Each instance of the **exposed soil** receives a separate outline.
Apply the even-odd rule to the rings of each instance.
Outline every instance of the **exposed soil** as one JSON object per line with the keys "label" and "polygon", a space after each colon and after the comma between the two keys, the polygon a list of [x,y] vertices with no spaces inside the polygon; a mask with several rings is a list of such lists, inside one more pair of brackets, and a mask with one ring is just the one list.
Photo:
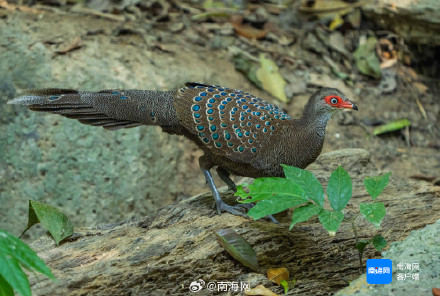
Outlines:
{"label": "exposed soil", "polygon": [[[340,112],[328,124],[323,153],[344,148],[363,148],[370,152],[374,164],[384,171],[404,180],[415,179],[438,185],[440,176],[440,92],[439,77],[425,75],[433,72],[429,64],[417,64],[410,49],[418,45],[407,46],[402,38],[387,31],[362,15],[359,26],[355,27],[343,16],[343,25],[332,32],[329,28],[329,22],[318,21],[313,17],[298,14],[295,5],[285,10],[270,2],[263,5],[252,4],[236,11],[232,8],[223,9],[221,14],[202,15],[212,11],[192,2],[166,1],[121,1],[118,5],[105,1],[89,1],[89,7],[62,1],[0,1],[0,47],[1,66],[6,70],[0,73],[2,102],[13,97],[22,89],[30,87],[60,87],[89,89],[128,88],[176,89],[187,81],[201,81],[249,91],[285,108],[291,115],[298,116],[310,96],[317,88],[326,86],[340,88],[359,108],[358,112]],[[122,220],[149,214],[166,205],[207,190],[197,164],[201,152],[189,141],[162,135],[158,129],[142,127],[137,137],[158,140],[150,146],[139,148],[139,154],[146,155],[146,165],[133,167],[143,179],[145,170],[151,169],[141,197],[121,198],[115,202],[114,193],[106,191],[105,179],[102,191],[96,190],[96,197],[86,183],[69,183],[73,190],[85,189],[80,199],[76,191],[67,199],[52,199],[72,212],[71,216],[83,225]],[[47,130],[62,124],[66,134],[74,129],[54,117],[29,117],[28,112],[17,125],[18,114],[25,111],[8,106],[2,108],[2,124],[8,125],[5,135],[20,134],[19,142],[32,142],[48,155],[53,147],[52,139],[39,138]],[[384,91],[384,79],[362,75],[355,65],[353,54],[362,39],[372,36],[391,40],[390,56],[382,54],[382,65],[393,64],[389,68],[395,74],[395,87]],[[237,59],[256,64],[261,52],[278,64],[280,74],[287,80],[286,94],[290,102],[282,103],[258,87],[236,69]],[[26,204],[18,208],[15,196],[27,201],[29,195],[18,194],[24,176],[13,163],[8,163],[5,152],[0,173],[2,189],[13,183],[15,189],[1,196],[2,208],[16,209],[15,215],[25,216]],[[372,134],[375,126],[404,118],[411,122],[410,127],[376,136]],[[25,222],[13,220],[5,213],[2,223],[15,232]],[[116,143],[127,143],[126,135],[133,135],[131,131],[116,132]],[[108,178],[112,181],[125,173],[117,170]],[[90,137],[91,133],[79,136],[73,146]],[[152,167],[158,163],[169,170],[153,171]],[[5,136],[1,148],[13,147]],[[36,156],[30,153],[25,160],[31,162]],[[37,132],[27,125],[37,122]],[[114,147],[106,142],[106,149],[111,152]],[[24,6],[29,2],[37,2],[37,6]],[[99,196],[110,196],[112,203]],[[96,142],[91,142],[89,149],[94,149]],[[130,154],[130,162],[137,163]],[[42,182],[44,175],[34,182]],[[29,52],[30,56],[23,56],[23,52]],[[427,55],[436,50],[426,50]],[[426,55],[421,61],[430,60]],[[149,200],[143,205],[141,199]],[[244,28],[249,25],[254,31]]]}

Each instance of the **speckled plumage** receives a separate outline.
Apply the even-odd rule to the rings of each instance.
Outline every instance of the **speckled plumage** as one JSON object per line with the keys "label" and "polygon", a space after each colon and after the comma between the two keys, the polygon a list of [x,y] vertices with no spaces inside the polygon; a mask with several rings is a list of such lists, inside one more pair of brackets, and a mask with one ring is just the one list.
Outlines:
{"label": "speckled plumage", "polygon": [[177,114],[182,126],[187,130],[198,137],[201,143],[214,154],[227,157],[233,161],[242,162],[252,162],[259,151],[272,136],[277,135],[283,126],[288,126],[290,117],[276,106],[270,104],[248,93],[238,90],[215,86],[209,87],[201,85],[191,85],[179,90],[174,101]]}
{"label": "speckled plumage", "polygon": [[210,169],[216,165],[220,177],[231,187],[235,187],[228,174],[253,177],[276,176],[284,176],[280,164],[286,164],[302,168],[314,161],[321,151],[324,139],[326,125],[332,114],[340,108],[358,109],[338,89],[325,88],[316,92],[310,99],[301,118],[294,119],[274,105],[243,91],[218,86],[188,82],[185,87],[175,91],[119,90],[107,90],[96,92],[56,89],[29,90],[24,95],[8,103],[26,105],[32,110],[50,112],[78,120],[82,123],[112,129],[127,128],[143,125],[159,125],[166,132],[185,136],[197,144],[205,153],[199,160],[201,169],[204,174],[216,200],[218,213],[223,210],[236,214],[241,214],[236,209],[223,203],[210,174]]}

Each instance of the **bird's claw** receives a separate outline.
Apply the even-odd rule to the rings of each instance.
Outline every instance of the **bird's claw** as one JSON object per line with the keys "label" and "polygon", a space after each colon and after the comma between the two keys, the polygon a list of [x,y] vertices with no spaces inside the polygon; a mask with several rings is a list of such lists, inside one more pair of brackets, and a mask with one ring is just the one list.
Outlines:
{"label": "bird's claw", "polygon": [[[217,207],[218,214],[221,214],[221,212],[227,212],[231,214],[249,219],[250,218],[246,213],[247,211],[251,209],[254,205],[253,203],[246,203],[238,204],[234,206],[231,206],[227,204],[222,201]],[[265,217],[271,221],[276,224],[280,224],[279,223],[272,215],[269,215]]]}
{"label": "bird's claw", "polygon": [[218,214],[221,214],[221,212],[227,212],[234,215],[246,218],[250,218],[249,217],[246,213],[249,208],[247,205],[243,204],[238,204],[234,206],[231,206],[223,202],[219,203],[221,204],[217,204],[217,210]]}

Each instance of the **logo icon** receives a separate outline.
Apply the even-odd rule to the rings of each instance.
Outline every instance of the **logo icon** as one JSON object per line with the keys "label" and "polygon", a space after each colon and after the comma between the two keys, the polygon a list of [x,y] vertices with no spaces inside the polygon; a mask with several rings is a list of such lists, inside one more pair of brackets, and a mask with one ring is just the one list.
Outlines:
{"label": "logo icon", "polygon": [[372,284],[388,284],[392,282],[392,261],[389,259],[368,259],[367,262],[367,283]]}
{"label": "logo icon", "polygon": [[190,287],[189,285],[189,290],[192,292],[196,292],[200,291],[203,287],[204,284],[205,286],[205,282],[201,279],[197,280],[199,281],[195,281],[191,282]]}

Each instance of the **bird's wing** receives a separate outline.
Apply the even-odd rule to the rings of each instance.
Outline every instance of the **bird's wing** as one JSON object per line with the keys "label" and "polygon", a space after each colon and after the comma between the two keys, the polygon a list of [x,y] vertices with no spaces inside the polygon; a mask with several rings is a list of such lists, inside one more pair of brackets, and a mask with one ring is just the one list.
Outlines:
{"label": "bird's wing", "polygon": [[262,148],[282,127],[291,124],[291,117],[274,105],[268,103],[261,99],[243,91],[218,86],[195,83],[188,83],[186,87],[177,91],[174,104],[179,121],[188,131],[197,136],[202,144],[215,154],[225,156],[234,161],[249,163],[258,155]]}

